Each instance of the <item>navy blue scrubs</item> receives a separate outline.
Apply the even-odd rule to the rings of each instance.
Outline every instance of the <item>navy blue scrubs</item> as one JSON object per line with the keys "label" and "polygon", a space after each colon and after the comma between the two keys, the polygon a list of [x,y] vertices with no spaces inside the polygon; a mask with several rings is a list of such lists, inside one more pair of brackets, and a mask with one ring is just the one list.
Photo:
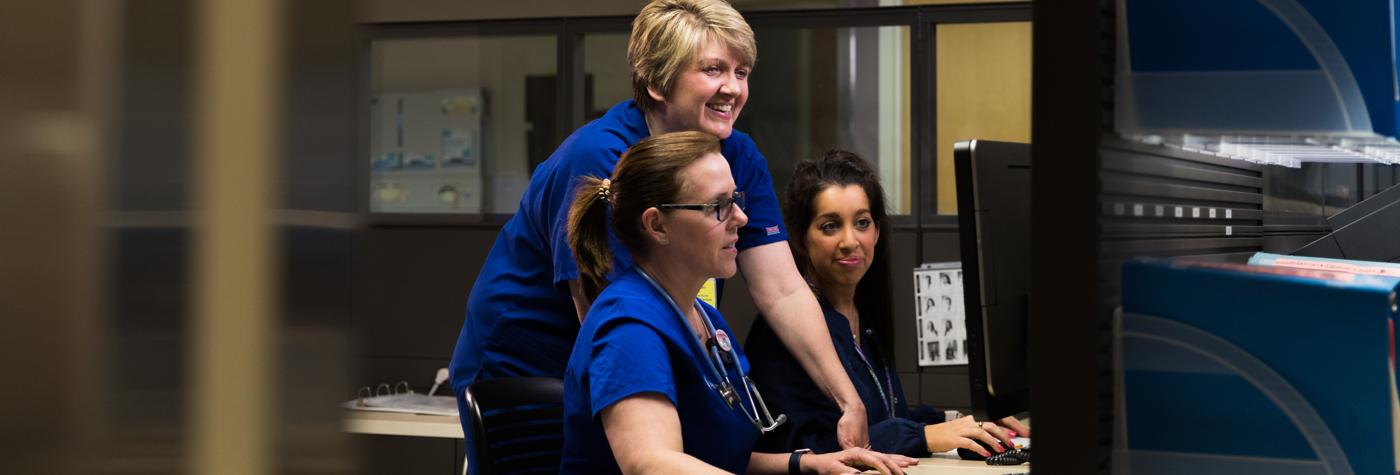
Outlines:
{"label": "navy blue scrubs", "polygon": [[[917,457],[929,457],[923,430],[925,425],[945,422],[943,413],[931,407],[908,407],[898,375],[881,350],[883,343],[874,330],[862,323],[861,346],[857,346],[846,317],[834,309],[827,300],[818,296],[836,352],[867,411],[871,447],[874,451]],[[810,448],[819,454],[841,450],[836,437],[836,426],[843,413],[814,383],[763,318],[756,318],[745,345],[752,365],[752,376],[772,414],[785,413],[789,422],[763,437],[758,448],[759,452],[786,452],[802,448]]]}

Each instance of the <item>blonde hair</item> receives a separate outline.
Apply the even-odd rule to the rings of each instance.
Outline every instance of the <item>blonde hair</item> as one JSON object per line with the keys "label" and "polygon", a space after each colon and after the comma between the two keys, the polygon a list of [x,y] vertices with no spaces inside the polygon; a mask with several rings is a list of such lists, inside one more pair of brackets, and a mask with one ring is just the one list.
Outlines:
{"label": "blonde hair", "polygon": [[[641,140],[622,155],[610,180],[588,175],[579,179],[567,221],[567,239],[579,271],[579,279],[588,300],[596,298],[606,284],[606,277],[612,270],[613,257],[608,238],[609,223],[615,236],[634,258],[644,257],[647,251],[645,234],[642,229],[641,216],[646,210],[659,204],[674,202],[687,188],[681,177],[681,171],[704,156],[720,153],[719,139],[705,132],[687,131],[662,134]],[[610,224],[607,211],[610,205],[612,209]]]}
{"label": "blonde hair", "polygon": [[657,105],[648,93],[648,87],[669,97],[679,72],[694,60],[695,55],[708,39],[717,39],[737,52],[742,65],[751,66],[755,63],[757,54],[753,31],[739,13],[725,0],[654,0],[643,8],[634,20],[628,47],[628,55],[636,104],[644,111],[651,112]]}

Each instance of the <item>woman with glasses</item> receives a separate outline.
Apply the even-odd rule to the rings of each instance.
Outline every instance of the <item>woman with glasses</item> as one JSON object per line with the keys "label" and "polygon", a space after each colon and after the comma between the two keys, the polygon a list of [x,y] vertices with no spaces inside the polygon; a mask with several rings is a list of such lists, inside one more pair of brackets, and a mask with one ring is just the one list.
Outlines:
{"label": "woman with glasses", "polygon": [[[565,373],[565,438],[561,473],[798,473],[852,473],[854,464],[890,473],[916,461],[855,448],[824,455],[753,453],[759,435],[783,423],[783,416],[773,416],[746,375],[747,361],[717,310],[696,297],[707,278],[730,278],[737,270],[739,231],[748,221],[743,190],[738,190],[717,138],[702,132],[675,132],[641,140],[622,157],[611,178],[582,177],[569,214],[567,241],[575,257],[584,289],[593,303],[585,317]],[[614,258],[609,241],[613,235],[633,258],[633,265],[612,275]]]}
{"label": "woman with glasses", "polygon": [[[1007,427],[966,417],[946,422],[943,413],[927,407],[908,407],[898,376],[892,367],[891,345],[881,339],[892,334],[889,252],[880,232],[888,227],[883,190],[874,171],[863,159],[849,152],[835,150],[820,158],[799,163],[784,196],[784,215],[792,233],[791,248],[799,267],[819,298],[831,339],[869,414],[869,435],[873,450],[919,457],[959,448],[966,448],[986,457],[992,455],[975,441],[981,441],[1000,453],[1000,442],[1009,443],[1015,434],[1029,436],[1029,429],[1011,417],[999,422]],[[753,364],[753,374],[773,410],[785,412],[791,422],[765,436],[759,448],[770,450],[811,449],[819,453],[839,449],[834,434],[840,411],[823,398],[814,397],[813,385],[764,319],[757,319],[745,344]]]}
{"label": "woman with glasses", "polygon": [[[591,303],[570,250],[563,239],[571,192],[578,176],[610,176],[621,153],[644,138],[674,131],[702,131],[717,136],[733,182],[747,193],[749,221],[737,230],[737,261],[755,305],[769,318],[824,397],[831,399],[844,411],[839,430],[843,446],[866,446],[865,408],[838,362],[820,318],[819,308],[792,261],[766,162],[749,136],[732,128],[748,98],[747,80],[756,60],[755,35],[742,16],[723,0],[654,0],[643,8],[634,21],[627,51],[635,98],[612,107],[604,116],[579,128],[534,172],[516,214],[503,226],[469,294],[466,316],[451,362],[451,383],[462,407],[464,389],[478,379],[517,376],[561,377],[581,321]],[[630,265],[626,250],[614,247],[620,271]]]}

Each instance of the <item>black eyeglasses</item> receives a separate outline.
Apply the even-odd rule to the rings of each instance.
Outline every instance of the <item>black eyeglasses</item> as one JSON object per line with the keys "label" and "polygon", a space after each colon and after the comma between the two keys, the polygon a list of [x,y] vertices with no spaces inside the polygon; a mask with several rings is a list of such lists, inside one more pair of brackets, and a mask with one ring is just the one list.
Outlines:
{"label": "black eyeglasses", "polygon": [[741,191],[736,191],[730,197],[719,199],[711,203],[699,204],[666,204],[656,205],[661,209],[682,209],[704,211],[714,209],[715,216],[718,221],[722,222],[728,219],[732,214],[732,210],[736,207],[741,210],[745,209],[745,194]]}

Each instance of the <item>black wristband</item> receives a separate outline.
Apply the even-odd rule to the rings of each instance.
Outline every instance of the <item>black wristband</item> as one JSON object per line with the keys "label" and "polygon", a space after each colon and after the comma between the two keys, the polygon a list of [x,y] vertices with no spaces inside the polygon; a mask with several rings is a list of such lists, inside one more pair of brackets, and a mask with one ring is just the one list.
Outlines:
{"label": "black wristband", "polygon": [[812,452],[809,448],[794,450],[790,455],[789,464],[789,469],[788,471],[789,475],[801,475],[800,462],[802,455]]}

